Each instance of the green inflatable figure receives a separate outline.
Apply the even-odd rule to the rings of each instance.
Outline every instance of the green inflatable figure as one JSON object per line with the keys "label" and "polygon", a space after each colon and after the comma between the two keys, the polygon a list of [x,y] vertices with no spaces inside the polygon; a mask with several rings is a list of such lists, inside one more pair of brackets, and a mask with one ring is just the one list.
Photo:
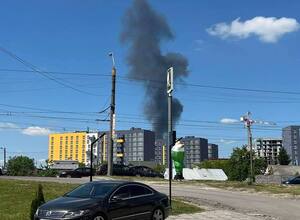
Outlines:
{"label": "green inflatable figure", "polygon": [[183,175],[184,159],[184,144],[179,141],[181,140],[178,140],[173,147],[172,146],[171,153],[172,159],[174,163],[176,174],[174,178],[176,180],[182,180],[184,179]]}

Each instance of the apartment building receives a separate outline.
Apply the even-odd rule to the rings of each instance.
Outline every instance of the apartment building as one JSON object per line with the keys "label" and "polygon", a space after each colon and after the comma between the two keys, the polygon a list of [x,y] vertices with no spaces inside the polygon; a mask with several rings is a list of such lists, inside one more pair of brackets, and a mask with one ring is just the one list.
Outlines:
{"label": "apartment building", "polygon": [[[155,133],[152,131],[139,128],[132,128],[128,130],[122,130],[116,131],[116,137],[125,136],[124,151],[124,162],[127,164],[131,162],[140,161],[155,161]],[[110,138],[108,130],[105,134],[104,138],[100,142],[99,140],[98,149],[102,162],[107,161],[107,150]],[[113,159],[116,163],[116,147],[113,150]],[[100,135],[104,132],[100,132],[99,135]]]}
{"label": "apartment building", "polygon": [[289,156],[290,156],[292,166],[293,165],[300,165],[300,126],[289,126],[282,129],[282,145],[286,150]]}
{"label": "apartment building", "polygon": [[195,164],[199,163],[205,160],[208,160],[208,141],[207,139],[193,136],[187,136],[180,140],[184,143],[185,153],[185,167],[188,168],[192,168],[192,165]]}
{"label": "apartment building", "polygon": [[218,145],[216,144],[209,143],[208,146],[208,159],[210,160],[214,160],[218,159]]}
{"label": "apartment building", "polygon": [[61,133],[51,134],[49,135],[48,156],[49,161],[60,160],[75,160],[82,163],[86,163],[86,156],[87,136],[87,132],[77,131],[79,132],[65,133]]}
{"label": "apartment building", "polygon": [[272,165],[274,165],[279,164],[278,157],[279,152],[282,147],[282,139],[280,138],[259,138],[255,140],[254,148],[253,149],[256,156],[260,158],[264,158],[267,164]]}

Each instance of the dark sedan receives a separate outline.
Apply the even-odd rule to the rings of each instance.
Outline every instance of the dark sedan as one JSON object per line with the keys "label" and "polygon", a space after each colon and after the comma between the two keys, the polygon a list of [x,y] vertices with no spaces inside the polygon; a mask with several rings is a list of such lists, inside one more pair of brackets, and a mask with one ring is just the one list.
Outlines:
{"label": "dark sedan", "polygon": [[289,180],[281,182],[284,184],[300,184],[300,176],[295,177],[289,179]]}
{"label": "dark sedan", "polygon": [[[59,174],[59,177],[78,178],[84,177],[86,176],[90,176],[90,170],[92,169],[88,168],[77,168],[77,169],[69,171],[64,171]],[[95,170],[93,170],[93,175],[95,174]]]}
{"label": "dark sedan", "polygon": [[63,196],[48,202],[39,207],[35,215],[35,220],[44,220],[48,219],[57,220],[69,219],[84,220],[134,220],[162,220],[168,217],[169,211],[169,204],[168,197],[165,195],[144,184],[135,182],[115,181],[97,181],[84,184]]}

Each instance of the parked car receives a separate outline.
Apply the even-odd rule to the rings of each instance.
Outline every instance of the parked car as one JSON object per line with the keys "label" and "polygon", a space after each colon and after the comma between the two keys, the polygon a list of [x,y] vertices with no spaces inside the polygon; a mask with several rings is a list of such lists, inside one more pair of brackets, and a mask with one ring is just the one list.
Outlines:
{"label": "parked car", "polygon": [[2,170],[0,167],[0,176],[3,175]]}
{"label": "parked car", "polygon": [[[133,176],[133,174],[129,166],[117,164],[113,164],[113,175],[124,176]],[[107,173],[107,164],[102,164],[99,168],[96,173],[98,175],[106,175]]]}
{"label": "parked car", "polygon": [[282,182],[282,184],[300,184],[300,176],[296,176],[298,177],[293,177],[287,180]]}
{"label": "parked car", "polygon": [[[69,171],[64,171],[59,174],[59,177],[77,178],[85,177],[86,176],[90,176],[90,168],[77,168],[77,169]],[[95,174],[95,170],[93,170],[93,175]]]}
{"label": "parked car", "polygon": [[127,220],[131,219],[154,220],[162,220],[168,217],[169,213],[169,201],[167,196],[142,183],[121,181],[96,181],[81,185],[63,196],[48,202],[40,206],[35,213],[35,220],[57,219],[98,220],[104,220],[121,219]]}
{"label": "parked car", "polygon": [[153,169],[146,166],[133,166],[135,167],[131,167],[130,169],[134,176],[151,177],[158,177],[163,178],[163,175],[153,170]]}

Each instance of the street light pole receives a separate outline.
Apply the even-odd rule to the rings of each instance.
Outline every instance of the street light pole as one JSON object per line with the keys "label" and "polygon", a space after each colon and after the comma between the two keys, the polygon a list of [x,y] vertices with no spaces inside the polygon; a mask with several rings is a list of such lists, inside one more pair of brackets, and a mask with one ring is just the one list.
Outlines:
{"label": "street light pole", "polygon": [[172,109],[172,101],[173,81],[173,67],[170,67],[167,71],[167,83],[168,103],[168,158],[169,178],[169,197],[170,207],[172,207],[172,186],[173,170],[171,153],[171,149],[174,141],[173,140],[173,128]]}

